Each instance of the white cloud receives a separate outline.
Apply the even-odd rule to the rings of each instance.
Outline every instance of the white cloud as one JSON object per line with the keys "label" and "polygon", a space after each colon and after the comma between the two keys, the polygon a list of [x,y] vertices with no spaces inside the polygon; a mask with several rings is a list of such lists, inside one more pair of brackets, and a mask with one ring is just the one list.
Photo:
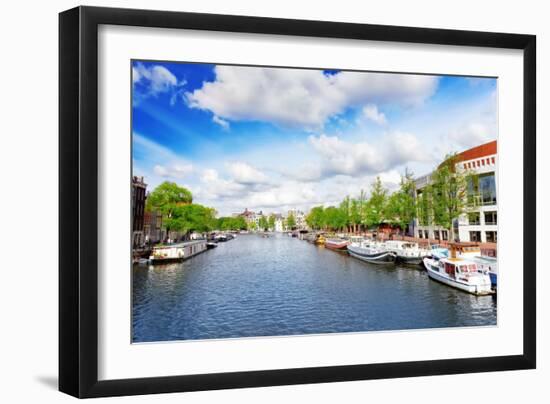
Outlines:
{"label": "white cloud", "polygon": [[193,171],[193,166],[190,164],[175,163],[167,166],[163,165],[154,165],[153,172],[157,175],[161,177],[168,178],[175,178],[180,179],[185,177]]}
{"label": "white cloud", "polygon": [[248,164],[244,162],[232,162],[226,164],[228,171],[232,176],[234,180],[238,183],[245,184],[262,184],[266,183],[268,179],[266,175],[257,169]]}
{"label": "white cloud", "polygon": [[336,136],[328,136],[324,134],[317,136],[310,136],[308,140],[313,148],[320,158],[317,165],[310,164],[300,168],[299,172],[294,176],[299,179],[311,181],[338,175],[358,176],[368,174],[377,174],[391,169],[398,166],[413,162],[422,162],[431,161],[432,157],[425,149],[414,135],[401,132],[386,134],[378,143],[360,142],[356,143],[345,141]]}
{"label": "white cloud", "polygon": [[132,67],[133,75],[133,84],[140,83],[147,87],[150,94],[155,95],[162,92],[166,92],[179,83],[175,75],[171,73],[168,69],[163,66],[157,65],[147,67],[140,63],[139,63]]}
{"label": "white cloud", "polygon": [[461,125],[458,129],[452,130],[449,135],[449,139],[454,143],[462,147],[468,148],[485,143],[496,138],[496,128],[490,122],[472,122]]}
{"label": "white cloud", "polygon": [[387,124],[387,120],[385,114],[381,112],[379,112],[377,106],[373,104],[369,104],[364,107],[362,111],[364,116],[368,119],[377,124],[382,126]]}
{"label": "white cloud", "polygon": [[212,119],[213,122],[219,125],[225,130],[229,130],[230,125],[229,122],[221,118],[220,118],[216,115],[214,115]]}
{"label": "white cloud", "polygon": [[320,129],[330,117],[343,112],[349,107],[357,107],[370,103],[381,104],[391,102],[401,105],[413,105],[421,103],[435,92],[438,81],[437,77],[431,76],[358,72],[344,72],[328,75],[318,70],[267,68],[232,66],[215,66],[216,81],[203,83],[202,88],[186,93],[187,102],[190,107],[211,111],[217,117],[227,120],[244,121],[267,121],[278,125],[314,129]]}

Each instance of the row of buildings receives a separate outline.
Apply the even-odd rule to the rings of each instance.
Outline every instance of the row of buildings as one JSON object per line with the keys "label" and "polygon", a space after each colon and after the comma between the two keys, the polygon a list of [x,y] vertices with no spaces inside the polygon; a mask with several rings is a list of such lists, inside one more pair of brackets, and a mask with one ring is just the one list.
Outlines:
{"label": "row of buildings", "polygon": [[[287,212],[286,216],[280,213],[273,213],[269,215],[264,214],[261,210],[257,212],[251,211],[246,208],[243,212],[233,214],[234,217],[243,217],[248,225],[254,223],[256,228],[259,228],[261,218],[268,219],[271,215],[275,218],[273,231],[280,232],[291,230],[307,229],[306,216],[303,211],[296,209],[292,209]],[[295,225],[290,227],[287,222],[287,218],[291,216],[294,218]]]}
{"label": "row of buildings", "polygon": [[[498,207],[497,203],[498,183],[498,168],[497,141],[493,141],[464,151],[456,156],[455,170],[466,171],[475,179],[469,182],[467,191],[468,205],[468,212],[453,220],[453,229],[447,229],[427,223],[421,223],[416,218],[409,228],[409,235],[421,238],[426,238],[438,240],[453,240],[477,242],[497,242],[497,225]],[[416,198],[420,197],[423,191],[431,182],[432,173],[416,178]]]}

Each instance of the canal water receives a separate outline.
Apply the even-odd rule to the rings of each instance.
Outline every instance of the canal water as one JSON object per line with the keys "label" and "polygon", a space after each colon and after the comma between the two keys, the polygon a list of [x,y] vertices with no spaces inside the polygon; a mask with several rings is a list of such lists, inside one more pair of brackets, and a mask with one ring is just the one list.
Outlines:
{"label": "canal water", "polygon": [[420,267],[369,264],[338,252],[281,234],[266,238],[252,234],[243,235],[180,263],[161,265],[134,265],[133,270],[133,341],[138,342],[330,333],[496,325],[496,297],[490,296],[477,297],[430,280],[425,271]]}

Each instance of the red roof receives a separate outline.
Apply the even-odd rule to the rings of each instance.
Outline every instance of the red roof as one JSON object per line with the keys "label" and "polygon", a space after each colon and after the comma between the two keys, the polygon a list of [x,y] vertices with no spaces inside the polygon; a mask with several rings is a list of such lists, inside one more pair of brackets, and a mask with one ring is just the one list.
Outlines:
{"label": "red roof", "polygon": [[475,147],[462,152],[458,154],[458,161],[465,161],[483,157],[496,154],[497,152],[497,141],[495,140]]}

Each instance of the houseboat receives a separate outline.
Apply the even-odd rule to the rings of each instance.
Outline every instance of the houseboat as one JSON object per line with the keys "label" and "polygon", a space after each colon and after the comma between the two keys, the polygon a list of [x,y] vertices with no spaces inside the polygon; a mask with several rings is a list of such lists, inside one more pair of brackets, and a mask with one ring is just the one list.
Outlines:
{"label": "houseboat", "polygon": [[340,238],[329,238],[327,239],[326,239],[324,244],[326,248],[332,249],[335,250],[346,250],[349,243],[349,240],[344,239]]}
{"label": "houseboat", "polygon": [[352,256],[359,259],[370,263],[385,264],[391,264],[395,262],[396,257],[395,253],[387,249],[384,243],[374,242],[376,241],[361,240],[363,241],[353,242],[347,246],[348,253]]}
{"label": "houseboat", "polygon": [[461,258],[457,258],[457,249],[459,246],[451,244],[451,253],[449,258],[442,258],[438,260],[426,257],[423,260],[425,266],[429,277],[434,280],[475,295],[487,295],[493,293],[491,285],[491,281],[488,273],[479,269],[477,263],[471,259]]}
{"label": "houseboat", "polygon": [[207,250],[207,244],[206,240],[198,240],[194,241],[186,242],[181,243],[155,246],[149,259],[151,263],[155,264],[178,261],[182,261],[186,259],[201,253]]}
{"label": "houseboat", "polygon": [[421,265],[424,257],[430,255],[430,251],[419,247],[418,243],[406,241],[396,240],[389,240],[385,242],[385,244],[387,250],[395,253],[396,257],[396,262],[400,262],[406,264],[417,265]]}

